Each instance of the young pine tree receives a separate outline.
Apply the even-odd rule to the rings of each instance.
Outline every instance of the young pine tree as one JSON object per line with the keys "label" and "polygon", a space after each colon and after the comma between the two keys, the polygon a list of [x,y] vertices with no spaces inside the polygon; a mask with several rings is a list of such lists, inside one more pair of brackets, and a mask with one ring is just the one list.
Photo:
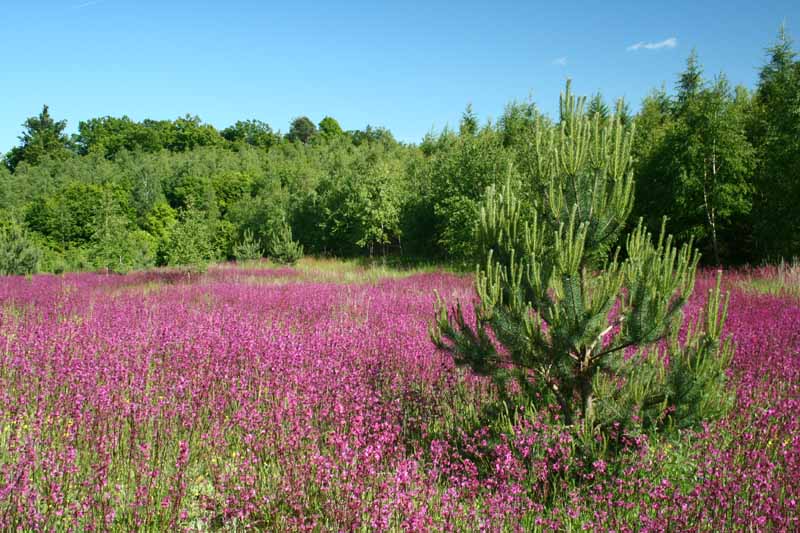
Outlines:
{"label": "young pine tree", "polygon": [[474,324],[466,319],[459,303],[450,313],[440,300],[437,306],[437,320],[431,332],[436,345],[452,354],[456,363],[493,379],[503,401],[555,405],[561,423],[571,429],[586,453],[600,456],[617,448],[623,436],[658,429],[690,426],[725,409],[730,397],[725,388],[725,372],[732,350],[730,342],[719,343],[728,301],[721,303],[719,284],[710,294],[704,313],[681,342],[676,333],[682,321],[681,309],[693,291],[698,255],[688,244],[678,249],[663,232],[654,244],[641,223],[626,239],[626,259],[618,251],[609,254],[625,224],[632,205],[631,134],[617,114],[603,124],[598,113],[590,117],[584,110],[585,100],[572,96],[569,83],[561,101],[561,122],[553,127],[540,121],[531,140],[535,150],[533,182],[543,184],[537,207],[532,213],[523,212],[516,185],[509,181],[500,192],[493,185],[488,188],[477,225],[478,247],[484,254],[476,276],[477,301]]}
{"label": "young pine tree", "polygon": [[257,239],[255,239],[251,230],[245,229],[242,240],[233,246],[233,254],[236,260],[240,262],[259,259],[262,257],[261,242]]}
{"label": "young pine tree", "polygon": [[0,275],[29,275],[38,272],[42,255],[40,248],[35,244],[28,233],[19,224],[13,223],[6,227],[0,226]]}
{"label": "young pine tree", "polygon": [[271,259],[279,263],[291,265],[297,262],[303,255],[303,245],[293,239],[291,228],[289,224],[284,221],[278,228],[271,233],[269,245],[269,255]]}

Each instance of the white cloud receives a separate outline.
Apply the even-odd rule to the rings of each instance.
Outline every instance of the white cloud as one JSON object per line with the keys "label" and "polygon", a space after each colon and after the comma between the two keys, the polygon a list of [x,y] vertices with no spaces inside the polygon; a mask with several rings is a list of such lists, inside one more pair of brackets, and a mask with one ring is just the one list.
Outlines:
{"label": "white cloud", "polygon": [[560,66],[566,66],[567,62],[567,58],[565,57],[557,57],[559,58],[555,58],[552,62],[552,64]]}
{"label": "white cloud", "polygon": [[649,50],[653,50],[665,48],[675,48],[678,43],[676,37],[671,37],[658,42],[639,42],[627,47],[627,51],[637,51],[641,49]]}

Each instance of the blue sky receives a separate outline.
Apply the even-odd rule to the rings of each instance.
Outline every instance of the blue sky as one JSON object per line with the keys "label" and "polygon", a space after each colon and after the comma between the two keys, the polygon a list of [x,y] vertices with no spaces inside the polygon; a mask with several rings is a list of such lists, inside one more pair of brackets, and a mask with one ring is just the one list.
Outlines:
{"label": "blue sky", "polygon": [[733,83],[754,87],[766,48],[774,42],[779,24],[785,21],[791,34],[800,40],[800,1],[705,0],[658,2],[583,2],[539,1],[309,2],[141,0],[2,0],[0,87],[0,151],[16,145],[22,122],[48,104],[54,117],[68,120],[71,133],[81,120],[106,115],[161,119],[192,113],[221,129],[239,119],[256,118],[286,132],[291,118],[305,114],[318,123],[326,114],[335,117],[345,129],[363,128],[367,124],[387,126],[399,140],[417,142],[426,132],[456,125],[467,102],[483,118],[499,116],[508,101],[532,98],[545,112],[553,113],[565,79],[571,77],[577,92],[587,94],[600,90],[610,101],[624,95],[635,109],[643,96],[663,83],[670,89],[694,46],[709,77],[723,70]]}

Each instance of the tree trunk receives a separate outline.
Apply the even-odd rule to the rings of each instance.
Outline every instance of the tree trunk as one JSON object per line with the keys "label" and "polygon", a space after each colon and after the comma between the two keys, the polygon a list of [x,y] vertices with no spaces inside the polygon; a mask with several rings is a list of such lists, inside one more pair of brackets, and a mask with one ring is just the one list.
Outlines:
{"label": "tree trunk", "polygon": [[703,184],[703,193],[704,205],[709,226],[711,233],[712,248],[714,256],[714,261],[715,265],[719,265],[720,263],[716,223],[716,214],[713,196],[713,190],[716,184],[717,175],[718,169],[716,164],[715,141],[712,152],[711,163],[712,171],[711,184],[709,184],[707,169],[704,169]]}
{"label": "tree trunk", "polygon": [[590,371],[591,361],[591,349],[586,350],[581,359],[581,366],[580,370],[581,374],[579,383],[581,400],[581,417],[585,419],[593,414],[593,399],[592,372]]}

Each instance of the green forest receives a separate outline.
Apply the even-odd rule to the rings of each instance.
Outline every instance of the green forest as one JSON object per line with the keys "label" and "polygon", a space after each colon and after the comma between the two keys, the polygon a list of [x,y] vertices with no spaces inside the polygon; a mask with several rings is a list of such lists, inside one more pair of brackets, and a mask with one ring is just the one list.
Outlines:
{"label": "green forest", "polygon": [[[290,264],[304,253],[342,257],[381,257],[400,262],[434,262],[472,269],[476,261],[475,236],[479,206],[489,185],[518,184],[521,201],[533,206],[543,198],[536,161],[542,133],[563,124],[563,116],[546,117],[532,101],[511,102],[496,121],[482,120],[467,105],[458,128],[429,134],[417,144],[398,143],[388,128],[368,126],[362,130],[344,131],[334,117],[294,119],[284,134],[261,120],[242,120],[220,131],[196,116],[136,122],[125,116],[92,118],[78,123],[76,134],[66,135],[67,123],[51,115],[47,105],[23,124],[19,144],[6,153],[0,166],[0,274],[102,270],[121,272],[158,266],[201,266],[218,261],[266,258]],[[628,226],[633,229],[641,218],[648,228],[659,228],[666,216],[666,229],[681,243],[693,242],[702,252],[702,262],[709,265],[761,264],[800,256],[800,64],[790,37],[781,29],[776,42],[767,49],[756,87],[733,86],[723,73],[706,73],[695,51],[688,57],[684,71],[674,76],[673,85],[655,89],[638,105],[598,93],[587,98],[587,114],[599,116],[598,124],[617,119],[633,134],[632,153],[636,188]]]}

